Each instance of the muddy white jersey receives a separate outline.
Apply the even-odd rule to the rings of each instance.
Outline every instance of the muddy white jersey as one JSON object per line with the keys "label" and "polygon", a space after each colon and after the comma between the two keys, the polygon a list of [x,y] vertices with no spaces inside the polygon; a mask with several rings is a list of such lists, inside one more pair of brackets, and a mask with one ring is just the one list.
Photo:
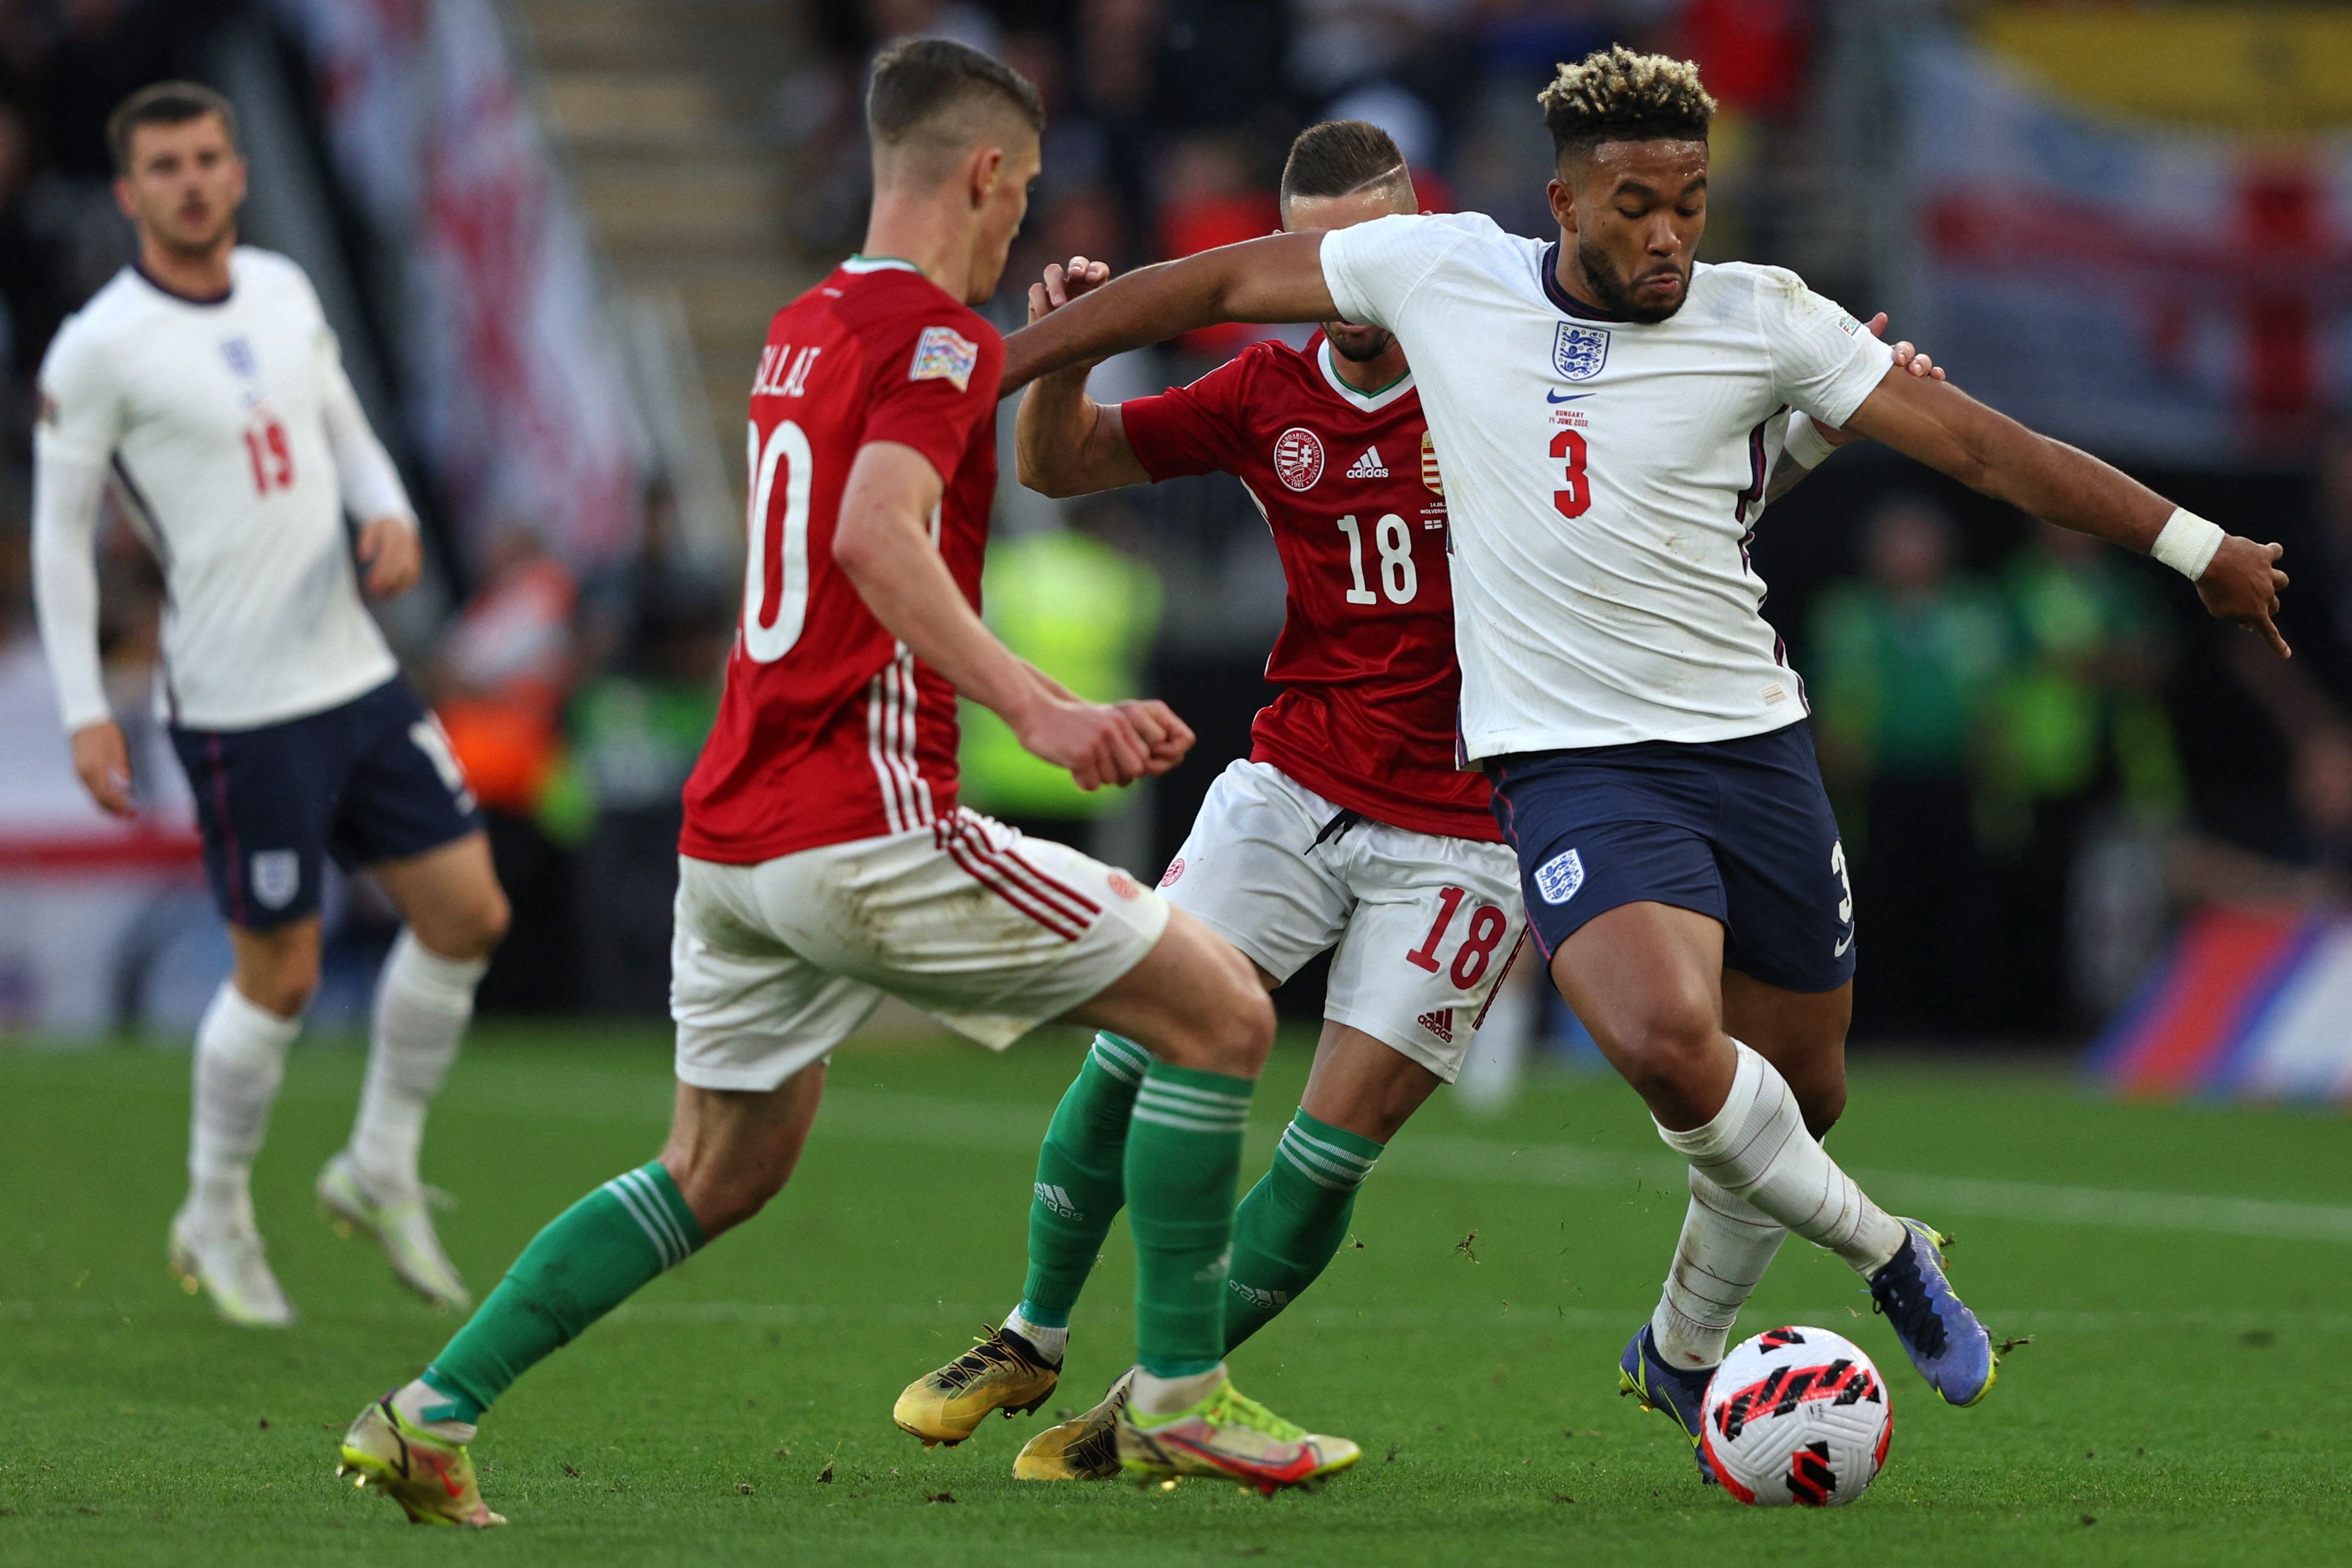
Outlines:
{"label": "muddy white jersey", "polygon": [[1696,267],[1685,305],[1667,321],[1643,324],[1605,315],[1571,298],[1556,283],[1557,246],[1507,234],[1485,215],[1393,216],[1327,235],[1320,253],[1327,282],[1343,318],[1393,329],[1408,352],[1445,479],[1451,520],[1464,759],[1643,741],[1710,742],[1772,731],[1803,716],[1804,695],[1760,609],[1766,587],[1749,565],[1748,547],[1791,407],[1829,424],[1843,423],[1885,373],[1892,353],[1844,311],[1785,270],[1738,263]]}
{"label": "muddy white jersey", "polygon": [[344,509],[361,517],[414,517],[395,471],[368,426],[342,369],[338,343],[309,280],[290,259],[242,246],[230,258],[231,290],[217,300],[182,298],[126,267],[62,327],[42,364],[37,442],[37,579],[45,641],[69,728],[107,716],[99,679],[90,540],[100,487],[110,484],[159,559],[168,590],[163,637],[164,694],[175,723],[193,729],[244,729],[323,711],[394,677],[397,665],[360,598]]}

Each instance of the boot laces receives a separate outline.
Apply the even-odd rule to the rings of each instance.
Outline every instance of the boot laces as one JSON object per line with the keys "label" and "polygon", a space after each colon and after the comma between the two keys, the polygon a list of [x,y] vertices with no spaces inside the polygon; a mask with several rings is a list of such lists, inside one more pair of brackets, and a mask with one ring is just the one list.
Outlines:
{"label": "boot laces", "polygon": [[1930,1358],[1941,1354],[1947,1343],[1947,1328],[1935,1308],[1918,1254],[1918,1239],[1916,1235],[1907,1238],[1906,1246],[1872,1283],[1874,1312],[1886,1316],[1905,1341]]}
{"label": "boot laces", "polygon": [[1208,1414],[1208,1418],[1214,1424],[1239,1426],[1263,1434],[1278,1442],[1303,1443],[1311,1436],[1306,1429],[1279,1416],[1262,1404],[1241,1394],[1229,1382],[1223,1390]]}
{"label": "boot laces", "polygon": [[990,1371],[999,1367],[1019,1368],[1026,1364],[1026,1359],[1006,1341],[998,1328],[989,1327],[984,1334],[978,1338],[973,1347],[934,1375],[942,1386],[955,1390],[961,1390]]}

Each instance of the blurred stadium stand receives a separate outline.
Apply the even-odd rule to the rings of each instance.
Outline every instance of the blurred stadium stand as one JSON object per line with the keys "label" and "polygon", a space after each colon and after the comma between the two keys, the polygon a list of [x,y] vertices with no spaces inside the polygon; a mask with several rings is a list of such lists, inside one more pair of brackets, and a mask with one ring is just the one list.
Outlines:
{"label": "blurred stadium stand", "polygon": [[[889,37],[940,32],[995,51],[1039,80],[1053,115],[1036,204],[992,315],[1009,329],[1038,267],[1078,251],[1128,267],[1264,231],[1286,139],[1315,118],[1356,114],[1389,127],[1416,165],[1424,200],[1540,233],[1549,152],[1531,100],[1554,62],[1615,39],[1692,55],[1721,99],[1707,255],[1776,262],[1933,350],[1964,388],[2120,462],[2196,509],[2288,545],[2294,666],[2267,665],[2158,568],[2071,549],[2029,520],[1878,450],[1845,454],[1775,508],[1754,553],[1812,693],[1867,926],[1860,1037],[2079,1042],[2112,1024],[2104,1061],[2245,1061],[2286,1009],[2324,1013],[2352,961],[2329,910],[2352,888],[2352,17],[2332,6],[1936,5],[1921,0],[0,0],[0,278],[7,382],[0,409],[0,1020],[96,1028],[173,1020],[213,961],[164,768],[149,768],[162,826],[121,849],[59,779],[24,599],[26,433],[31,371],[54,323],[125,257],[97,129],[121,91],[173,72],[214,80],[239,101],[256,169],[249,237],[296,255],[320,281],[365,398],[429,515],[438,583],[394,618],[403,653],[451,713],[487,715],[469,759],[498,798],[500,859],[522,917],[485,1002],[531,1009],[659,1009],[669,831],[730,621],[740,532],[741,397],[769,314],[858,240],[866,185],[857,109],[866,61]],[[1283,591],[1264,526],[1231,481],[1185,480],[1073,513],[1006,481],[999,536],[1120,550],[1164,586],[1144,678],[1200,729],[1196,758],[1119,816],[1118,856],[1148,873],[1173,849],[1210,778],[1244,746]],[[108,552],[109,625],[125,712],[135,710],[152,644],[152,575],[121,538]],[[103,984],[26,949],[30,914],[98,898],[120,930]],[[1198,373],[1247,338],[1212,332],[1099,370],[1097,396],[1134,395]],[[340,1006],[356,1004],[383,916],[352,891]],[[2211,963],[2261,969],[2261,986],[2179,988]]]}

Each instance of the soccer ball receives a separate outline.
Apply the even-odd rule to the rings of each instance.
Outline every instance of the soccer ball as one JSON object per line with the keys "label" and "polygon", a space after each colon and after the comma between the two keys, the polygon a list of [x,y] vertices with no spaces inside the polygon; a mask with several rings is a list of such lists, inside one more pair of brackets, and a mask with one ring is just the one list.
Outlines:
{"label": "soccer ball", "polygon": [[1812,1327],[1780,1327],[1749,1339],[1729,1352],[1713,1376],[1703,1404],[1703,1443],[1724,1488],[1742,1503],[1758,1506],[1839,1506],[1859,1499],[1885,1463],[1892,1430],[1888,1392],[1873,1362],[1859,1347],[1838,1334]]}

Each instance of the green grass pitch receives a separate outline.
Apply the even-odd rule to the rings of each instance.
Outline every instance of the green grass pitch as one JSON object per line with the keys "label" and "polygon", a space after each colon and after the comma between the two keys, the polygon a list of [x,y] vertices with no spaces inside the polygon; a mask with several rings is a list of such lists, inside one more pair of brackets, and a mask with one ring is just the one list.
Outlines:
{"label": "green grass pitch", "polygon": [[[233,1332],[175,1290],[161,1262],[165,1223],[180,1190],[187,1057],[177,1051],[0,1053],[0,1559],[7,1563],[1643,1563],[2295,1564],[2352,1558],[2352,1134],[2341,1115],[2102,1103],[2061,1077],[1865,1063],[1835,1148],[1885,1199],[1956,1231],[1955,1276],[1998,1334],[2026,1336],[1985,1406],[1963,1412],[1936,1403],[1842,1264],[1797,1243],[1784,1251],[1742,1327],[1811,1322],[1856,1337],[1887,1374],[1897,1423],[1887,1473],[1858,1505],[1831,1512],[1745,1511],[1701,1486],[1668,1425],[1615,1395],[1614,1355],[1652,1303],[1685,1198],[1634,1099],[1614,1080],[1546,1077],[1503,1119],[1475,1122],[1442,1095],[1400,1139],[1359,1203],[1355,1238],[1312,1295],[1236,1358],[1244,1386],[1293,1416],[1360,1439],[1367,1459],[1321,1495],[1258,1499],[1229,1487],[1016,1486],[1008,1470],[1031,1421],[992,1422],[961,1449],[924,1451],[888,1422],[896,1392],[1006,1309],[1017,1290],[1033,1145],[1077,1058],[1077,1037],[1055,1030],[1000,1058],[944,1041],[848,1050],[799,1176],[778,1203],[524,1379],[477,1445],[488,1499],[515,1523],[479,1539],[421,1530],[331,1479],[333,1437],[366,1397],[415,1372],[455,1325],[399,1293],[372,1251],[335,1238],[311,1211],[307,1183],[348,1124],[361,1060],[347,1048],[298,1051],[256,1186],[272,1258],[305,1320],[290,1333]],[[665,1041],[652,1031],[482,1030],[436,1110],[426,1170],[462,1198],[443,1233],[478,1290],[563,1205],[657,1148],[669,1099]],[[1085,1406],[1129,1355],[1129,1265],[1120,1229],[1079,1312],[1063,1406]],[[1245,1180],[1254,1179],[1304,1077],[1304,1051],[1280,1051],[1258,1103]]]}

